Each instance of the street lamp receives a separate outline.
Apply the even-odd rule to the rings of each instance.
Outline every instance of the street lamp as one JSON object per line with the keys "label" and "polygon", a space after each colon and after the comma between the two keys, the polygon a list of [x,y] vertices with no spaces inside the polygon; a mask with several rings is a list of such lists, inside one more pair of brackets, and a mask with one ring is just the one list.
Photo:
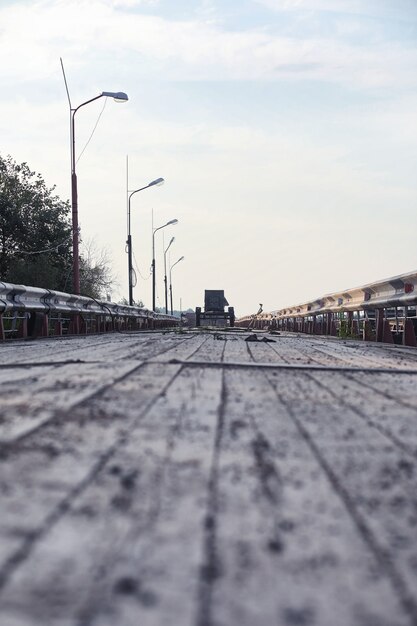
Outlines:
{"label": "street lamp", "polygon": [[171,225],[176,225],[178,222],[177,218],[169,221],[164,225],[153,230],[152,237],[152,307],[154,312],[156,309],[155,294],[156,296],[156,280],[155,271],[156,267],[155,258],[155,233],[165,227]]}
{"label": "street lamp", "polygon": [[73,293],[77,295],[80,293],[80,280],[79,257],[79,239],[78,216],[78,198],[76,169],[75,148],[75,114],[80,108],[102,97],[111,97],[117,102],[126,102],[128,98],[127,94],[123,92],[102,92],[101,94],[91,99],[86,101],[77,107],[73,109],[70,102],[70,132],[71,154],[71,194],[72,216],[73,253]]}
{"label": "street lamp", "polygon": [[171,315],[173,315],[173,305],[172,286],[172,270],[176,264],[177,264],[185,258],[186,257],[182,256],[170,267],[170,273],[169,271],[170,279],[170,285],[169,289],[170,291],[170,301]]}
{"label": "street lamp", "polygon": [[147,185],[131,192],[128,199],[128,220],[127,218],[128,226],[127,243],[128,261],[128,274],[129,296],[129,305],[132,306],[133,304],[133,277],[132,254],[131,225],[131,197],[136,193],[143,190],[153,186],[159,186],[165,183],[163,178],[158,178]]}
{"label": "street lamp", "polygon": [[168,303],[167,284],[167,269],[166,258],[166,254],[174,240],[175,240],[175,237],[172,237],[168,246],[165,250],[164,253],[164,278],[165,298],[165,313],[168,314]]}

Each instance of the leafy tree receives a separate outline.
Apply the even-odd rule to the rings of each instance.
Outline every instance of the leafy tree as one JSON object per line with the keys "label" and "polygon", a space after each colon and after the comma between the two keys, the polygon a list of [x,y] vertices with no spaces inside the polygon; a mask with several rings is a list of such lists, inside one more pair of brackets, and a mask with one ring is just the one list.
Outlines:
{"label": "leafy tree", "polygon": [[0,156],[0,277],[3,281],[47,288],[63,290],[71,283],[72,250],[71,225],[69,217],[70,209],[69,203],[61,200],[54,192],[55,187],[48,188],[41,175],[31,171],[26,163],[18,164],[9,156],[5,158]]}
{"label": "leafy tree", "polygon": [[80,258],[80,290],[82,294],[97,299],[104,299],[115,282],[115,280],[111,270],[109,253],[105,250],[98,250],[93,240],[89,240],[82,244]]}
{"label": "leafy tree", "polygon": [[[22,284],[67,292],[72,292],[72,230],[70,216],[71,207],[68,201],[63,201],[54,193],[55,187],[48,188],[41,175],[31,171],[26,163],[18,164],[9,156],[5,158],[0,156],[0,280],[17,284]],[[105,297],[114,281],[107,252],[98,252],[92,241],[81,246],[80,263],[80,293],[99,299]]]}
{"label": "leafy tree", "polygon": [[[145,306],[142,300],[138,300],[138,301],[133,300],[133,304],[135,307],[144,308],[145,308]],[[119,304],[124,305],[129,305],[129,303],[126,297],[122,297],[118,302]]]}

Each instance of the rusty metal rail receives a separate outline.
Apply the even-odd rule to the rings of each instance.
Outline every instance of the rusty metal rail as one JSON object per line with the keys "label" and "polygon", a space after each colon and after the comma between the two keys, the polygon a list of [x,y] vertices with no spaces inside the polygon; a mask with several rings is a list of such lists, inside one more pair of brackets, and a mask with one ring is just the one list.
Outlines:
{"label": "rusty metal rail", "polygon": [[81,334],[150,329],[159,329],[179,325],[179,320],[173,316],[153,312],[143,308],[99,301],[93,298],[34,287],[0,282],[0,341],[16,338],[29,338]]}
{"label": "rusty metal rail", "polygon": [[330,294],[309,302],[266,313],[249,315],[238,319],[236,325],[242,327],[251,326],[256,329],[281,330],[307,334],[336,336],[417,347],[417,272],[412,272],[355,288]]}

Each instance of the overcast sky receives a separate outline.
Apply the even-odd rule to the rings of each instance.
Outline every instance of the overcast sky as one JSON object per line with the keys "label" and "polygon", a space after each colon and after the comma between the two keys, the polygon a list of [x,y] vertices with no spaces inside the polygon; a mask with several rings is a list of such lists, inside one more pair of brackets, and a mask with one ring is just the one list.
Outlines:
{"label": "overcast sky", "polygon": [[84,240],[94,239],[98,248],[108,248],[118,281],[111,298],[116,301],[127,294],[126,215],[126,155],[129,159],[129,189],[133,190],[160,176],[165,178],[165,186],[145,190],[132,198],[132,239],[139,272],[135,296],[151,307],[151,214],[157,227],[176,217],[180,223],[156,233],[158,301],[163,306],[163,243],[176,236],[169,253],[171,263],[186,256],[172,271],[175,308],[203,305],[204,289],[222,289],[239,315],[255,311],[261,301],[266,311],[292,305],[329,293],[417,269],[417,2],[413,0],[0,0],[0,84],[0,153],[28,163],[65,199],[70,198],[69,112],[59,58],[63,58],[74,107],[104,91],[126,91],[130,101],[124,105],[102,98],[77,112],[77,153],[81,152],[102,111],[94,136],[77,164],[80,223]]}

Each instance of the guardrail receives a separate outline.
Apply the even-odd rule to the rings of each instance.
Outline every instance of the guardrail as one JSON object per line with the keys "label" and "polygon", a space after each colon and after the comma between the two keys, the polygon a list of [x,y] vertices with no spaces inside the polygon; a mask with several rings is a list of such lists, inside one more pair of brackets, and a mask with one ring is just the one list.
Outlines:
{"label": "guardrail", "polygon": [[93,298],[33,287],[0,282],[0,340],[19,338],[33,338],[41,336],[54,336],[148,329],[161,329],[179,325],[179,319],[173,316],[156,313],[143,308],[99,301]]}
{"label": "guardrail", "polygon": [[341,292],[330,294],[309,302],[266,313],[249,315],[238,319],[236,325],[242,327],[250,327],[258,329],[281,330],[318,335],[328,335],[413,346],[417,346],[417,272],[412,272]]}

